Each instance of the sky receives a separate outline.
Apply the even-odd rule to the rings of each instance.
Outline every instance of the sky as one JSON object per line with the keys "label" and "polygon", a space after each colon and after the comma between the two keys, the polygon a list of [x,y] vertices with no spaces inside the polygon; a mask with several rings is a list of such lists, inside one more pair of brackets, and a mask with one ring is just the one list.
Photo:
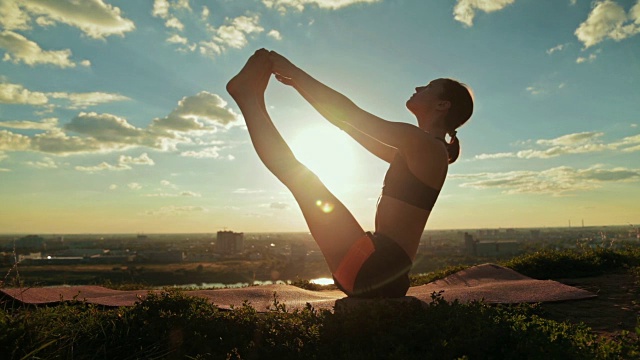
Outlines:
{"label": "sky", "polygon": [[[476,108],[470,121],[458,130],[462,151],[459,160],[450,166],[448,178],[427,224],[427,229],[454,229],[618,225],[638,226],[640,215],[640,0],[462,0],[440,1],[396,0],[54,0],[0,0],[0,233],[212,233],[223,229],[246,232],[307,231],[304,219],[287,189],[261,164],[252,147],[241,113],[224,86],[257,48],[276,50],[315,78],[351,98],[359,107],[388,120],[416,124],[404,105],[415,89],[438,77],[453,77],[472,87]],[[270,116],[299,159],[314,171],[350,210],[365,229],[373,230],[375,207],[387,166],[322,118],[296,91],[272,79],[265,96]]]}

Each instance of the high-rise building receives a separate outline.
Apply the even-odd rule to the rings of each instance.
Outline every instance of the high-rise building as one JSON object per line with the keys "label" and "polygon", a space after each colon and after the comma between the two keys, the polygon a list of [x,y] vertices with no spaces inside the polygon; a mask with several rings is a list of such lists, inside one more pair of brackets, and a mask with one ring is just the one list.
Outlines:
{"label": "high-rise building", "polygon": [[217,253],[224,254],[233,254],[240,253],[244,251],[244,233],[236,233],[232,231],[218,231],[215,245],[215,249]]}

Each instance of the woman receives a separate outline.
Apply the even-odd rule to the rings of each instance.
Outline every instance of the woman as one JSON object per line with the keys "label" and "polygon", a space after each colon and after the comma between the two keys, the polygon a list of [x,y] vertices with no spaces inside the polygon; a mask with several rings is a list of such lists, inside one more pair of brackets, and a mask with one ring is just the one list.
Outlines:
{"label": "woman", "polygon": [[[275,52],[261,49],[252,56],[242,70],[227,85],[227,90],[237,103],[245,119],[252,142],[262,162],[292,193],[301,210],[313,237],[322,251],[337,286],[349,296],[372,298],[377,297],[403,297],[409,288],[409,272],[428,218],[446,177],[448,165],[457,159],[460,150],[455,130],[467,121],[473,110],[473,101],[470,92],[464,85],[449,79],[439,79],[417,89],[405,105],[417,118],[418,126],[400,122],[390,122],[364,111],[343,95],[324,85]],[[322,115],[330,122],[346,132],[370,152],[390,164],[376,210],[375,233],[365,232],[350,212],[324,185],[314,174],[298,161],[273,124],[267,112],[264,101],[264,92],[272,73],[281,82],[294,88]],[[324,204],[333,204],[333,210],[327,213]],[[447,134],[451,137],[450,143],[444,140]]]}

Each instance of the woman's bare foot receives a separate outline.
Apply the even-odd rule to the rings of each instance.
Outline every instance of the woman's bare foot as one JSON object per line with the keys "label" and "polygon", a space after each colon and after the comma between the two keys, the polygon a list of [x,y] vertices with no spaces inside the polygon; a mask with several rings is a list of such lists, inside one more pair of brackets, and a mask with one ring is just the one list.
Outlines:
{"label": "woman's bare foot", "polygon": [[269,52],[264,49],[260,49],[253,54],[239,73],[228,82],[226,88],[228,92],[237,102],[246,99],[262,95],[268,83],[269,78],[271,74],[270,67]]}

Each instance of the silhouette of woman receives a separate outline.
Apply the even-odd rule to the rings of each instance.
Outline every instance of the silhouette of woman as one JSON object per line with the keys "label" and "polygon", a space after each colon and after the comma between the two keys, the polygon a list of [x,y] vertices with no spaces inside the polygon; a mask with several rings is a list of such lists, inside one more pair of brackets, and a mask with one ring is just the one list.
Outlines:
{"label": "silhouette of woman", "polygon": [[[252,143],[259,157],[269,170],[291,191],[301,210],[312,235],[324,256],[337,286],[350,297],[404,297],[410,284],[408,275],[428,218],[444,182],[449,164],[455,161],[459,154],[459,143],[455,130],[467,121],[472,114],[473,104],[471,93],[465,85],[450,79],[437,79],[424,86],[417,87],[405,106],[417,117],[418,126],[400,122],[387,121],[364,111],[343,95],[319,82],[276,52],[260,49],[253,54],[244,67],[227,85],[227,90],[237,103],[245,119]],[[281,82],[294,88],[325,118],[348,134],[370,152],[390,164],[377,205],[375,220],[375,233],[365,232],[350,212],[325,186],[318,177],[298,161],[273,124],[265,107],[264,92],[272,73]],[[331,212],[323,204],[332,204]],[[444,140],[447,133],[451,138],[449,142]]]}

